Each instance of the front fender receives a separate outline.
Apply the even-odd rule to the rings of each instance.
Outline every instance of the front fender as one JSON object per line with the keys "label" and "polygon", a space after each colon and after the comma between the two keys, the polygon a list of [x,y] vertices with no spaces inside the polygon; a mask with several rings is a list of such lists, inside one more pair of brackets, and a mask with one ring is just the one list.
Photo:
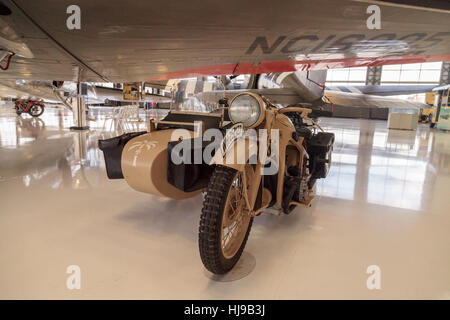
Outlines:
{"label": "front fender", "polygon": [[244,172],[245,164],[251,162],[249,163],[255,164],[257,163],[258,149],[257,139],[250,137],[240,137],[226,150],[219,148],[210,162],[210,165],[220,165],[232,168],[239,171]]}

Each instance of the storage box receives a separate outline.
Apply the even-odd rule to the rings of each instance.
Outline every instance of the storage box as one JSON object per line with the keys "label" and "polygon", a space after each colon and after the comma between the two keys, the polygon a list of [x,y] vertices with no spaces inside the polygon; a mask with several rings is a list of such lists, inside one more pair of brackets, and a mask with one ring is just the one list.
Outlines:
{"label": "storage box", "polygon": [[416,113],[411,113],[413,112],[407,113],[392,112],[389,114],[388,123],[388,128],[391,129],[412,130],[416,130],[418,122],[418,114]]}

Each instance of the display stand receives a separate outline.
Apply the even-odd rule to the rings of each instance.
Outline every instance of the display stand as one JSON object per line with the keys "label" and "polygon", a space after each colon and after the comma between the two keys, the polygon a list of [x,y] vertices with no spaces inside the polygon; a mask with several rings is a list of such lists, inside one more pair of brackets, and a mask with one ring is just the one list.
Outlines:
{"label": "display stand", "polygon": [[241,256],[239,260],[232,270],[225,274],[221,275],[214,274],[210,272],[205,269],[204,272],[206,276],[210,279],[214,281],[221,282],[230,282],[239,280],[249,275],[254,269],[256,265],[256,260],[254,256],[249,253],[244,251]]}

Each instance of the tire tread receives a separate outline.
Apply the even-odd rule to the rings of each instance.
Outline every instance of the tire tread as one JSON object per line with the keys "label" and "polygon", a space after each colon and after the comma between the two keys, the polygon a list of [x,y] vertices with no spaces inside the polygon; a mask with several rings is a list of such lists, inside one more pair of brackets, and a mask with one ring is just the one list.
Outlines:
{"label": "tire tread", "polygon": [[223,274],[231,270],[233,266],[237,263],[242,253],[247,241],[253,221],[253,217],[250,220],[247,231],[241,246],[235,256],[230,259],[225,259],[222,254],[221,243],[221,229],[222,217],[230,186],[236,173],[234,169],[222,166],[217,166],[213,173],[209,182],[203,204],[202,213],[200,218],[199,231],[199,249],[201,259],[206,269],[215,274]]}

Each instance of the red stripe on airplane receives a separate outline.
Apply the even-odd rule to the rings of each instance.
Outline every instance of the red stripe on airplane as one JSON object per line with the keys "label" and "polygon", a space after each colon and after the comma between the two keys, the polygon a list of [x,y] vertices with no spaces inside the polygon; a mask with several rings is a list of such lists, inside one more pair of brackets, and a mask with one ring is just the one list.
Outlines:
{"label": "red stripe on airplane", "polygon": [[149,79],[146,81],[157,80],[164,80],[194,77],[220,75],[273,73],[295,71],[317,70],[352,67],[362,67],[377,66],[397,64],[404,64],[429,62],[450,61],[450,53],[443,55],[438,55],[394,56],[378,58],[351,58],[339,59],[317,60],[303,60],[299,61],[291,60],[287,61],[261,62],[255,66],[253,63],[227,64],[201,67],[181,70],[164,74]]}

